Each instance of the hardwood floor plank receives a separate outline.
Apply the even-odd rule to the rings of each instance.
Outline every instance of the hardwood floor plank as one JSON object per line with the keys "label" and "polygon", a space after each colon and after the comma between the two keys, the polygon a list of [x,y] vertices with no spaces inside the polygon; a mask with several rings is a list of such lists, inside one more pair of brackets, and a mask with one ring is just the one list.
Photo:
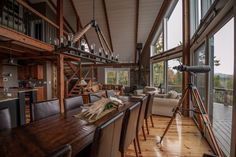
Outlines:
{"label": "hardwood floor plank", "polygon": [[[157,116],[153,116],[154,124],[155,128],[151,127],[151,122],[148,123],[149,127],[150,135],[147,135],[147,141],[145,141],[141,132],[140,133],[140,143],[142,151],[142,157],[174,157],[178,156],[183,157],[201,157],[203,153],[212,154],[212,152],[208,144],[205,140],[201,135],[191,118],[180,117],[176,118],[176,122],[175,120],[164,139],[161,147],[156,144],[163,132],[170,119],[171,118]],[[126,157],[135,157],[134,147],[131,145],[126,153]]]}

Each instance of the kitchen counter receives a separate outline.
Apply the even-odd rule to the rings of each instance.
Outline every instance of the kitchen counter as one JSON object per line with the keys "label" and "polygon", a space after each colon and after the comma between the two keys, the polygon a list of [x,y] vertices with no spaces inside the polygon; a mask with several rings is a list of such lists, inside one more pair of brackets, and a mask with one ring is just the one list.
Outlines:
{"label": "kitchen counter", "polygon": [[26,92],[37,91],[37,89],[35,88],[26,88],[22,89],[20,88],[12,89],[8,89],[8,90],[7,92],[2,89],[4,88],[1,88],[0,91],[0,102],[8,101],[18,99],[18,93],[22,93]]}

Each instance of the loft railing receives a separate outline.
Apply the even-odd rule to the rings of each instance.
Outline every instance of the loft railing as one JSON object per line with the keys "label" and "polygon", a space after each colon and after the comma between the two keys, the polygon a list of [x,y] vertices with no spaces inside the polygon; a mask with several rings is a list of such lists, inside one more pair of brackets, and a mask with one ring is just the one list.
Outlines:
{"label": "loft railing", "polygon": [[26,3],[21,0],[1,0],[0,5],[0,25],[12,29],[16,31],[24,34],[33,38],[41,41],[47,43],[52,44],[52,43],[55,37],[56,39],[58,29],[59,29],[58,25],[57,25],[43,15],[38,12],[31,7]]}

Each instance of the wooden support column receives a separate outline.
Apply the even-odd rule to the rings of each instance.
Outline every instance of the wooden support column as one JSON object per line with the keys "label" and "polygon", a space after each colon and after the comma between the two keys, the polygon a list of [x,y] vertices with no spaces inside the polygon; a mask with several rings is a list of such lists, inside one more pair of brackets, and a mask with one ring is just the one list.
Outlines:
{"label": "wooden support column", "polygon": [[[183,64],[186,65],[190,65],[190,4],[189,0],[183,0]],[[182,91],[185,92],[183,91],[187,88],[190,78],[190,77],[189,73],[185,72],[183,74]],[[190,109],[189,108],[189,93],[188,93],[186,98],[184,102],[183,103],[183,108],[186,110]],[[184,111],[183,114],[185,116],[189,116],[189,112],[188,111]]]}
{"label": "wooden support column", "polygon": [[63,35],[64,27],[63,29],[64,24],[63,13],[64,15],[63,6],[63,0],[57,0],[57,23],[59,27],[58,34],[59,40],[62,35],[63,37]]}
{"label": "wooden support column", "polygon": [[[58,73],[57,79],[58,85],[58,96],[60,103],[60,109],[62,114],[64,111],[64,105],[65,89],[64,72],[64,57],[61,53],[59,56],[58,54],[58,63],[57,67]],[[63,0],[57,0],[57,21],[59,28],[58,33],[57,35],[60,40],[60,37],[63,36],[63,32],[64,30],[63,25],[64,27],[63,10]]]}
{"label": "wooden support column", "polygon": [[65,112],[64,111],[64,103],[65,91],[65,87],[64,72],[64,56],[63,54],[59,54],[57,59],[58,61],[58,74],[57,78],[58,82],[58,96],[60,103],[60,105],[61,113]]}

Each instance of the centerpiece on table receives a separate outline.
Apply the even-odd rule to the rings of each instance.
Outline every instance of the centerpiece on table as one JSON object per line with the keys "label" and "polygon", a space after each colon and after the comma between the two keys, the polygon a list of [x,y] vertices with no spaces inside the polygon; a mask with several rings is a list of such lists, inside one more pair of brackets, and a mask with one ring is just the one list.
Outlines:
{"label": "centerpiece on table", "polygon": [[89,122],[90,123],[94,122],[99,119],[106,115],[107,114],[113,111],[118,109],[119,107],[123,105],[123,102],[117,98],[113,97],[109,97],[111,98],[102,98],[99,100],[95,102],[91,105],[87,107],[84,107],[84,110],[80,113],[76,115],[75,116],[75,117],[83,119]]}

